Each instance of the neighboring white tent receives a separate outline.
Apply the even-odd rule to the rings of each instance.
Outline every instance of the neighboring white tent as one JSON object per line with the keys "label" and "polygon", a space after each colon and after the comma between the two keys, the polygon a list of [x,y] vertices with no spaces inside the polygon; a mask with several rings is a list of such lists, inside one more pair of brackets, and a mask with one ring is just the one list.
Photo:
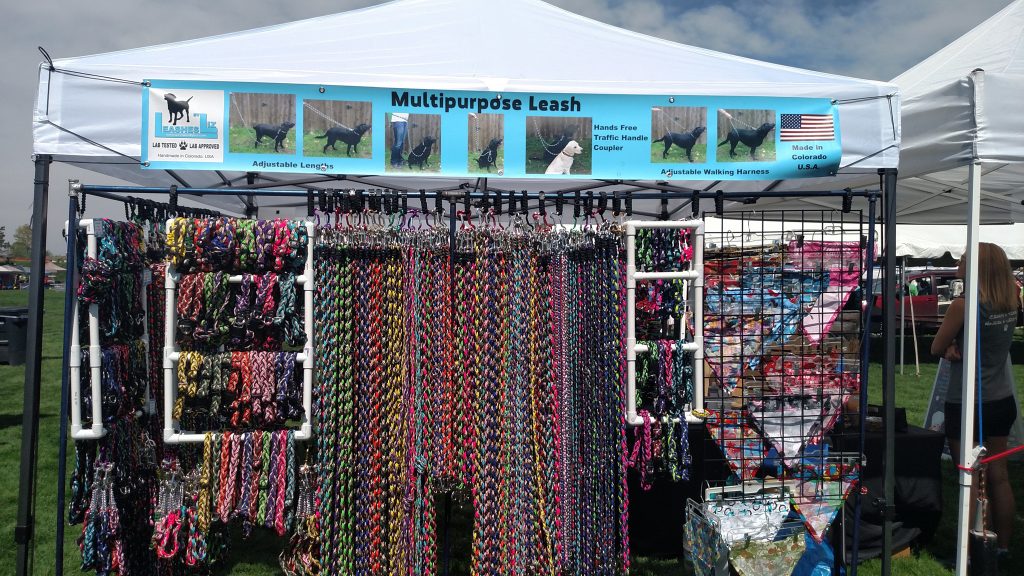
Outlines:
{"label": "neighboring white tent", "polygon": [[899,223],[965,223],[969,179],[968,167],[974,159],[981,161],[981,223],[1024,222],[1024,91],[1024,0],[1017,0],[952,43],[893,80],[901,88],[902,100],[903,140],[901,146],[897,218]]}
{"label": "neighboring white tent", "polygon": [[[897,189],[898,223],[966,224],[968,264],[964,332],[963,382],[972,382],[976,365],[977,287],[977,243],[982,236],[979,223],[1024,221],[1024,69],[1024,0],[1018,0],[894,80],[902,88],[903,147],[901,151],[900,184]],[[961,471],[956,574],[967,574],[967,545],[971,475]],[[968,466],[973,465],[975,387],[966,386],[963,395],[961,453],[955,457]],[[1020,240],[1001,235],[996,227],[1000,246]]]}
{"label": "neighboring white tent", "polygon": [[[242,173],[178,171],[180,182],[166,172],[140,169],[135,159],[140,155],[142,111],[141,86],[82,76],[86,74],[139,82],[144,79],[311,84],[484,91],[792,97],[822,97],[837,100],[843,152],[841,173],[875,173],[878,168],[895,168],[898,159],[899,105],[893,84],[850,78],[782,66],[687,46],[613,27],[535,0],[401,0],[373,7],[265,28],[164,45],[53,61],[56,68],[81,74],[53,73],[42,63],[34,119],[34,152],[141,185],[164,186],[185,182],[192,187],[218,187]],[[758,191],[778,184],[752,181],[673,181],[684,188],[732,191]],[[440,187],[459,182],[442,178],[428,179],[375,177],[363,180],[374,186]],[[543,180],[521,181],[500,180],[500,186],[516,189],[544,189]],[[227,207],[239,207],[236,198],[203,199]],[[817,189],[834,189],[828,178]],[[288,178],[277,172],[274,179]]]}
{"label": "neighboring white tent", "polygon": [[[975,158],[980,161],[981,185],[980,222],[984,224],[1024,223],[1024,89],[1024,0],[1017,0],[972,30],[893,80],[899,88],[902,120],[896,215],[898,224],[964,224],[966,220],[970,162]],[[831,188],[878,188],[878,176],[852,174],[848,172],[832,180],[787,181],[781,189],[789,190]],[[804,202],[797,204],[789,200],[762,200],[756,205],[760,208],[814,208],[814,203]],[[975,69],[983,71],[971,77]]]}
{"label": "neighboring white tent", "polygon": [[[896,255],[914,258],[940,258],[947,252],[957,259],[965,249],[967,242],[966,225],[955,225],[933,226],[897,225],[897,234]],[[1004,249],[1011,260],[1024,260],[1024,223],[1012,225],[994,225],[981,227],[979,240],[998,244]]]}

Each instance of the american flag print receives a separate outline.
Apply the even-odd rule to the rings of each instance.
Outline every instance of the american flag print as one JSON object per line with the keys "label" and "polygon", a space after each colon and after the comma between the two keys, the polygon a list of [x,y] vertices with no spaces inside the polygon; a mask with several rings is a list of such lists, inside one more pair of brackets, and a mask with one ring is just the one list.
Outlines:
{"label": "american flag print", "polygon": [[830,141],[835,139],[833,114],[781,114],[781,120],[780,141]]}

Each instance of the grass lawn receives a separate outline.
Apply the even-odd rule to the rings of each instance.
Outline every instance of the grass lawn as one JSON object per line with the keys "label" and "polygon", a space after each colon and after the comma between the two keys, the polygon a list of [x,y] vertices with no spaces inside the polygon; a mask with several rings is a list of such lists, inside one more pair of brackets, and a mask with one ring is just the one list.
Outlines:
{"label": "grass lawn", "polygon": [[[47,291],[45,295],[42,376],[39,428],[40,437],[36,500],[36,534],[32,574],[52,574],[54,570],[56,511],[57,441],[59,426],[59,397],[62,361],[61,355],[63,292]],[[17,508],[24,367],[0,365],[0,396],[9,400],[0,404],[0,575],[13,573],[15,554],[13,534]],[[950,462],[943,463],[945,511],[934,539],[909,558],[896,559],[893,564],[895,575],[950,575],[955,541],[956,476]],[[222,573],[246,576],[280,574],[276,556],[284,541],[258,531],[249,541],[233,538],[234,548]],[[897,404],[906,407],[908,419],[912,424],[920,424],[926,409],[935,369],[935,365],[925,364],[920,377],[914,375],[913,365],[906,367],[904,376],[896,375]],[[674,560],[636,558],[632,574],[644,576],[680,574],[680,564]],[[78,525],[65,530],[64,569],[70,574],[77,574],[80,557],[75,541],[81,531]],[[1019,514],[1012,548],[1015,552],[1015,564],[1003,567],[1003,574],[1024,573],[1024,547],[1024,522]],[[1024,509],[1024,463],[1011,461],[1011,482],[1015,488],[1019,510]],[[881,403],[881,366],[871,365],[869,394],[872,403]],[[24,306],[27,302],[27,291],[0,291],[0,306]],[[863,563],[859,573],[868,576],[880,574],[880,560]],[[452,530],[456,548],[466,547],[465,530],[455,526]],[[1024,367],[1017,365],[1017,386],[1024,388]],[[453,558],[453,574],[465,564],[458,558]],[[69,467],[73,465],[73,448],[69,447]]]}
{"label": "grass lawn", "polygon": [[[687,164],[691,163],[687,158],[685,149],[674,145],[669,149],[667,158],[663,158],[664,148],[664,143],[660,140],[651,142],[651,152],[650,159],[651,163],[660,163]],[[707,142],[698,142],[691,150],[692,163],[699,164],[707,161]]]}

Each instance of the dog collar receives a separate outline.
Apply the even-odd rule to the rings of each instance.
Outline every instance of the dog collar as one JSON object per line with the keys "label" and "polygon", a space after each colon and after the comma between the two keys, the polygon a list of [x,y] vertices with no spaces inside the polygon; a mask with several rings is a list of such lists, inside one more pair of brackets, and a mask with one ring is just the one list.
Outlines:
{"label": "dog collar", "polygon": [[570,158],[573,156],[566,153],[564,150],[559,153],[565,155]]}

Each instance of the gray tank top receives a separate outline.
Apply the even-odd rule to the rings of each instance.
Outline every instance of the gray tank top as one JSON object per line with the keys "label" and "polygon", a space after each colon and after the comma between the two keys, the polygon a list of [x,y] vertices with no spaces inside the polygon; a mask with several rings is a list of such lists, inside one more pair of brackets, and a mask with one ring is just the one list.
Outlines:
{"label": "gray tank top", "polygon": [[[1016,310],[991,314],[983,304],[980,311],[979,356],[981,375],[981,402],[988,402],[1003,399],[1012,395],[1014,384],[1012,366],[1009,353],[1013,338],[1016,321]],[[955,403],[962,403],[962,361],[952,362],[947,401]],[[962,327],[957,340],[962,345],[964,339],[964,331]]]}

